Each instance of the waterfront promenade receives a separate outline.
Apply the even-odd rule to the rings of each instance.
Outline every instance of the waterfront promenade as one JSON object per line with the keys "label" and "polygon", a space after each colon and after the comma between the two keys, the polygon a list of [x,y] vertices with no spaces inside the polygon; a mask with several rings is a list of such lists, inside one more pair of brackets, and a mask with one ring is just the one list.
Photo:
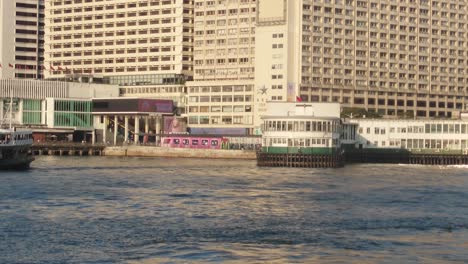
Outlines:
{"label": "waterfront promenade", "polygon": [[239,159],[256,160],[256,153],[252,150],[241,150],[205,149],[173,148],[162,147],[151,145],[128,145],[110,146],[102,144],[72,143],[64,142],[49,143],[35,143],[32,148],[33,155],[75,156],[105,156],[138,157],[163,157],[186,158],[198,158],[221,159]]}

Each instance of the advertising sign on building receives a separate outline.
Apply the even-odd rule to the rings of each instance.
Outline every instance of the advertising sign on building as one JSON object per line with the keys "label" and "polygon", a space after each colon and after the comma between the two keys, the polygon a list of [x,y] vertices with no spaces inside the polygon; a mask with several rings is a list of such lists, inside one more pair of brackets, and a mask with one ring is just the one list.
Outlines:
{"label": "advertising sign on building", "polygon": [[172,116],[164,116],[163,120],[164,122],[164,132],[165,134],[178,133],[186,133],[187,131],[187,123],[185,119]]}

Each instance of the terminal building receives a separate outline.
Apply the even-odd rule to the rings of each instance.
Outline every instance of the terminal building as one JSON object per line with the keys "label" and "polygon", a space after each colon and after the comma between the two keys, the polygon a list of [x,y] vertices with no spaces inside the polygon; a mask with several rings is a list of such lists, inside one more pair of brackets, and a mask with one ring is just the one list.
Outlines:
{"label": "terminal building", "polygon": [[98,143],[113,144],[141,144],[154,143],[158,144],[161,135],[175,133],[187,133],[186,123],[184,119],[174,117],[175,106],[172,100],[132,98],[97,98],[92,100],[92,104],[94,120],[94,126],[96,133],[96,139]]}
{"label": "terminal building", "polygon": [[32,129],[35,141],[57,140],[76,141],[86,140],[92,142],[94,127],[92,115],[92,98],[98,98],[103,97],[108,98],[113,97],[117,97],[119,93],[117,86],[97,84],[90,84],[50,81],[28,80],[19,80],[0,80],[0,114],[3,126],[11,122],[13,126]]}

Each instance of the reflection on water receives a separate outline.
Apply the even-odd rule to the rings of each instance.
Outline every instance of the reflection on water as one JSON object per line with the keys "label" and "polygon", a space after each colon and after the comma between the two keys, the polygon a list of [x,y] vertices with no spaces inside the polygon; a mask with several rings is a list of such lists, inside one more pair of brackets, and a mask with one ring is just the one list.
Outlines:
{"label": "reflection on water", "polygon": [[393,263],[397,262],[432,263],[465,262],[468,258],[468,172],[466,167],[438,167],[395,165],[358,165],[336,170],[271,168],[257,168],[254,161],[236,161],[185,159],[163,159],[86,157],[80,158],[39,157],[29,172],[0,172],[0,263],[157,263],[216,262],[239,263],[253,262],[286,263]]}

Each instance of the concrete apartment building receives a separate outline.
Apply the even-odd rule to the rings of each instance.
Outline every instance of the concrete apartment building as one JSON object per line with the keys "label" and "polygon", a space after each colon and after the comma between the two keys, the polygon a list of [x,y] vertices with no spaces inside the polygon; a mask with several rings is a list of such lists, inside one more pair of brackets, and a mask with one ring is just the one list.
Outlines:
{"label": "concrete apartment building", "polygon": [[192,37],[193,33],[193,0],[106,0],[56,0],[46,2],[45,38],[47,43],[45,47],[45,66],[51,70],[46,73],[46,78],[65,78],[69,76],[85,74],[101,78],[106,82],[120,86],[120,92],[122,96],[138,97],[154,97],[172,99],[178,103],[180,107],[184,107],[185,99],[185,82],[192,79],[193,73],[192,49],[193,45]]}
{"label": "concrete apartment building", "polygon": [[[465,107],[468,102],[468,52],[468,1],[428,0],[339,0],[335,1],[323,0],[303,0],[297,1],[275,0],[259,0],[258,17],[256,33],[256,91],[260,91],[265,100],[296,100],[297,95],[302,101],[317,102],[340,102],[345,107],[363,108],[388,116],[409,115],[419,117],[448,117],[457,116]],[[258,104],[259,116],[265,109],[265,105]]]}
{"label": "concrete apartment building", "polygon": [[43,79],[42,68],[44,57],[44,42],[43,38],[44,32],[44,0],[4,0],[0,2],[0,53],[0,79],[11,79],[15,78],[26,79]]}
{"label": "concrete apartment building", "polygon": [[186,113],[188,117],[188,123],[193,133],[248,134],[253,134],[254,76],[255,48],[256,0],[222,0],[218,1],[206,0],[194,0],[194,81],[187,83],[188,95],[188,104]]}

